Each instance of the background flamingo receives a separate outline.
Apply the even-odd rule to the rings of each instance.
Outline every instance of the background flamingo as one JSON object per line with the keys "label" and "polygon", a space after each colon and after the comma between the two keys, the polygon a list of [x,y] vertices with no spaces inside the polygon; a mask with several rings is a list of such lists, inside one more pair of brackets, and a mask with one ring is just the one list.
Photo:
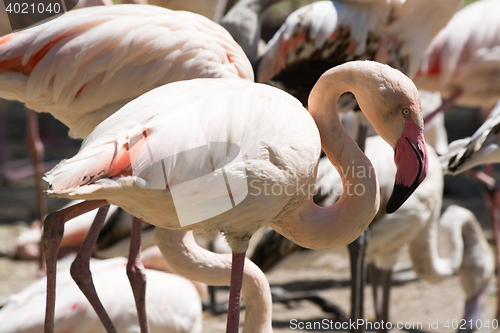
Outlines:
{"label": "background flamingo", "polygon": [[297,97],[305,104],[309,92],[319,76],[327,69],[347,61],[362,59],[374,60],[391,65],[411,77],[415,74],[420,63],[420,58],[431,40],[447,22],[462,4],[462,0],[444,1],[415,0],[397,1],[372,1],[319,1],[299,9],[291,14],[269,42],[259,63],[256,78],[258,82],[277,81],[279,85]]}
{"label": "background flamingo", "polygon": [[[149,286],[147,294],[148,316],[150,332],[167,332],[171,333],[202,332],[202,319],[201,296],[198,289],[193,283],[177,275],[164,273],[156,270],[168,268],[167,264],[164,259],[153,251],[146,251],[144,259],[146,266],[151,269],[145,269]],[[99,292],[102,301],[110,311],[110,315],[116,323],[116,327],[119,332],[128,332],[137,331],[139,325],[133,295],[130,291],[129,281],[124,273],[127,261],[124,257],[104,260],[92,260],[91,265],[96,287]],[[56,332],[66,332],[71,331],[100,333],[105,331],[95,312],[72,279],[69,273],[69,261],[65,260],[65,268],[60,268],[58,272],[58,299],[56,311]],[[14,333],[42,332],[44,323],[44,311],[46,288],[46,279],[42,278],[19,293],[11,296],[10,301],[0,311],[0,318],[2,322],[2,332],[9,333]]]}
{"label": "background flamingo", "polygon": [[419,69],[415,76],[414,81],[419,89],[440,92],[445,101],[440,109],[445,109],[454,104],[471,107],[480,107],[487,113],[492,109],[500,97],[500,79],[498,74],[500,70],[500,23],[497,19],[500,9],[500,2],[492,0],[480,0],[460,9],[432,41],[425,52]]}

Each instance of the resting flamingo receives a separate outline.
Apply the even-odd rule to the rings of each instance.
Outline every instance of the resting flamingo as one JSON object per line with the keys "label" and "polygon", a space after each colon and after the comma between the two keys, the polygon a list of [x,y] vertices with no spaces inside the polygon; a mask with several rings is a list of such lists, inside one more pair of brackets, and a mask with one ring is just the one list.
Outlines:
{"label": "resting flamingo", "polygon": [[[149,310],[148,317],[150,332],[187,333],[202,332],[202,307],[200,290],[191,282],[180,276],[159,271],[169,267],[157,254],[148,250],[143,253],[144,262],[149,286],[146,297]],[[124,273],[127,261],[124,257],[104,260],[92,260],[91,265],[96,287],[105,306],[111,310],[110,315],[117,324],[116,327],[119,332],[136,332],[139,325],[133,297],[128,281]],[[58,295],[56,313],[56,332],[64,332],[75,331],[89,333],[105,333],[104,329],[95,312],[70,276],[69,270],[67,266],[57,271],[58,283],[57,287]],[[10,301],[0,311],[0,317],[3,333],[37,333],[43,331],[46,284],[46,279],[42,278],[15,295],[10,295]]]}
{"label": "resting flamingo", "polygon": [[440,92],[444,99],[443,103],[434,114],[448,108],[454,104],[470,107],[481,107],[485,113],[489,112],[497,102],[500,97],[500,46],[500,23],[497,18],[500,13],[500,2],[493,0],[481,0],[473,3],[461,9],[436,36],[429,45],[422,59],[420,67],[414,78],[415,83],[419,89]]}
{"label": "resting flamingo", "polygon": [[[228,332],[238,331],[240,278],[249,237],[263,225],[268,224],[291,240],[309,248],[329,248],[349,243],[364,230],[379,208],[378,184],[370,162],[342,128],[336,110],[336,102],[342,93],[352,90],[367,118],[395,150],[395,162],[398,167],[393,193],[386,208],[389,213],[395,211],[411,194],[425,177],[428,168],[419,98],[414,84],[399,71],[375,62],[350,62],[327,71],[318,81],[309,98],[310,115],[299,101],[279,89],[242,80],[218,79],[200,79],[178,82],[163,86],[141,96],[101,123],[86,140],[76,156],[63,162],[46,175],[51,195],[92,200],[49,216],[45,223],[44,242],[49,278],[47,314],[48,331],[51,327],[55,262],[54,257],[65,220],[83,212],[113,203],[156,227],[159,249],[166,246],[161,240],[168,229],[209,231],[216,230],[223,232],[233,253],[228,321]],[[320,149],[320,132],[323,149],[334,165],[345,167],[351,164],[366,170],[365,177],[348,174],[343,177],[344,185],[361,186],[367,191],[363,196],[343,195],[337,204],[327,208],[319,208],[302,188],[314,183]],[[205,186],[218,184],[231,179],[231,193],[229,202],[227,188],[221,185],[225,192],[207,193]],[[267,185],[275,185],[290,189],[277,194],[264,195]],[[197,179],[201,172],[203,182],[189,182],[188,190],[171,183]],[[206,175],[207,165],[220,170]],[[228,209],[221,214],[221,202],[229,203]],[[180,198],[174,207],[173,194]],[[179,158],[163,159],[179,153]],[[252,179],[255,192],[249,189]]]}

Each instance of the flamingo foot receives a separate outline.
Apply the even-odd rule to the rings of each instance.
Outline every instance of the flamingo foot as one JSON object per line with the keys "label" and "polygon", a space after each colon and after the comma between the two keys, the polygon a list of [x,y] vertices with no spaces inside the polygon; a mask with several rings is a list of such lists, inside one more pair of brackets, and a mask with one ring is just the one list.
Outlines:
{"label": "flamingo foot", "polygon": [[[364,318],[364,290],[366,278],[366,263],[365,265],[366,250],[369,239],[369,229],[365,229],[361,235],[353,242],[348,245],[349,254],[350,258],[351,278],[351,320],[355,321]],[[361,325],[350,329],[350,333],[361,333],[365,331],[365,327]]]}
{"label": "flamingo foot", "polygon": [[134,216],[131,233],[131,240],[127,268],[127,273],[133,292],[135,300],[141,332],[142,333],[146,333],[149,331],[145,305],[146,285],[146,278],[144,265],[140,259],[141,243],[142,221],[135,217]]}
{"label": "flamingo foot", "polygon": [[231,273],[230,290],[228,310],[228,316],[227,320],[226,333],[238,333],[239,325],[240,310],[241,296],[241,292],[243,277],[245,257],[245,252],[237,253],[233,251],[232,256],[232,264]]}
{"label": "flamingo foot", "polygon": [[42,245],[46,260],[47,274],[47,284],[46,307],[45,324],[44,333],[52,333],[54,329],[55,301],[55,295],[57,264],[57,252],[63,236],[65,222],[73,218],[103,206],[109,204],[104,200],[98,201],[86,201],[50,214],[45,219],[42,238]]}
{"label": "flamingo foot", "polygon": [[94,286],[89,265],[91,256],[100,231],[104,223],[104,221],[109,209],[109,204],[108,204],[100,208],[75,259],[72,264],[70,270],[71,275],[78,286],[94,309],[108,333],[116,333],[116,330],[101,302],[98,296]]}

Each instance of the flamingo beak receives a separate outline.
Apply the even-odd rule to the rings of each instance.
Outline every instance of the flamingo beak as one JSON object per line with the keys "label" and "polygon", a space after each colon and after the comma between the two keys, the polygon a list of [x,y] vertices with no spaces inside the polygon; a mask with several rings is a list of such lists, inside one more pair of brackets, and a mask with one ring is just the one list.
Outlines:
{"label": "flamingo beak", "polygon": [[388,201],[386,208],[386,213],[390,214],[396,211],[411,195],[425,178],[428,170],[428,163],[427,152],[423,135],[423,129],[417,125],[409,118],[406,122],[405,129],[395,148],[395,162],[397,170],[394,188],[391,196]]}

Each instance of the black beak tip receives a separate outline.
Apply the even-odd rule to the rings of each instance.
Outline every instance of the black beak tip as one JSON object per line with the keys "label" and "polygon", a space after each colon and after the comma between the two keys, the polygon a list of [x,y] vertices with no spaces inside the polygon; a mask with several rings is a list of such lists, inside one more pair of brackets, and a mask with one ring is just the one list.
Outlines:
{"label": "black beak tip", "polygon": [[389,214],[393,213],[401,207],[414,191],[418,186],[414,186],[408,187],[403,185],[395,184],[392,194],[387,203],[386,208],[386,213]]}

